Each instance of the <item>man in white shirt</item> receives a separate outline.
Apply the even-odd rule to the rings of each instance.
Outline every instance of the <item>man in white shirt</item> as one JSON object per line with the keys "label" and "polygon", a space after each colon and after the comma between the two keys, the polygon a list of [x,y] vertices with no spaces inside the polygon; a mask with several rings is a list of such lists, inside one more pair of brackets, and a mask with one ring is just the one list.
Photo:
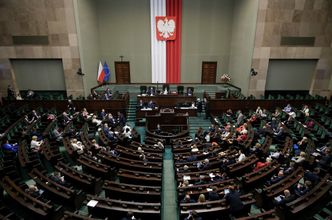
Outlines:
{"label": "man in white shirt", "polygon": [[244,161],[246,157],[244,153],[240,150],[239,149],[239,153],[238,162],[240,162]]}
{"label": "man in white shirt", "polygon": [[42,145],[43,141],[37,141],[38,137],[37,136],[33,136],[30,144],[32,151],[37,152],[40,150],[40,146]]}

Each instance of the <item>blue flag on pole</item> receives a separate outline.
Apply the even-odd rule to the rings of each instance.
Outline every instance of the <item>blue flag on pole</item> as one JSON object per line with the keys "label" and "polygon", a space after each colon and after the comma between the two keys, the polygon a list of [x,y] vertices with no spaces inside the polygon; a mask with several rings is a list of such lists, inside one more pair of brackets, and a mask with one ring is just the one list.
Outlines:
{"label": "blue flag on pole", "polygon": [[103,67],[105,75],[104,78],[104,82],[108,82],[110,78],[110,74],[111,76],[109,68],[106,62],[105,62]]}

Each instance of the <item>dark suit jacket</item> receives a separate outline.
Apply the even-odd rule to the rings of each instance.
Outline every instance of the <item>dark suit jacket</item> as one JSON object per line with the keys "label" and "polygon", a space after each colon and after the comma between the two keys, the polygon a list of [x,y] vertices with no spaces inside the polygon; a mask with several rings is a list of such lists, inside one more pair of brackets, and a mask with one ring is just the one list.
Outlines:
{"label": "dark suit jacket", "polygon": [[218,193],[214,191],[210,191],[208,194],[208,200],[212,201],[217,200],[221,199],[220,198]]}
{"label": "dark suit jacket", "polygon": [[244,207],[244,206],[240,198],[240,193],[236,191],[230,191],[225,197],[226,201],[230,206],[230,212],[232,213],[241,212]]}

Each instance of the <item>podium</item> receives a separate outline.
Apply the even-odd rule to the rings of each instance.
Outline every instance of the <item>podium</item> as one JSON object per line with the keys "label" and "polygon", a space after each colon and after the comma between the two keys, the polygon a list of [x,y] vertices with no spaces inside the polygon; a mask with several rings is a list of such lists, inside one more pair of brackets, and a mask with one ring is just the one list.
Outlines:
{"label": "podium", "polygon": [[[146,131],[148,136],[149,136],[166,139],[166,143],[170,143],[170,140],[175,138],[187,136],[189,134],[188,125],[188,118],[190,116],[186,113],[175,113],[174,109],[168,108],[163,108],[155,115],[146,115]],[[159,123],[161,129],[161,133],[156,133],[157,126]]]}

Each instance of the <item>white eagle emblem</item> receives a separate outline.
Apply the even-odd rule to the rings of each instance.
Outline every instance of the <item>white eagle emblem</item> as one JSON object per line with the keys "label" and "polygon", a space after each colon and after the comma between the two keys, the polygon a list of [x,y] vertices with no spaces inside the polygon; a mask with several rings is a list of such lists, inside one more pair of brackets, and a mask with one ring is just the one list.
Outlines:
{"label": "white eagle emblem", "polygon": [[173,19],[169,19],[166,17],[163,19],[161,19],[157,21],[157,26],[159,37],[164,39],[165,40],[172,39],[174,34],[175,29],[176,25],[175,24],[175,20]]}

